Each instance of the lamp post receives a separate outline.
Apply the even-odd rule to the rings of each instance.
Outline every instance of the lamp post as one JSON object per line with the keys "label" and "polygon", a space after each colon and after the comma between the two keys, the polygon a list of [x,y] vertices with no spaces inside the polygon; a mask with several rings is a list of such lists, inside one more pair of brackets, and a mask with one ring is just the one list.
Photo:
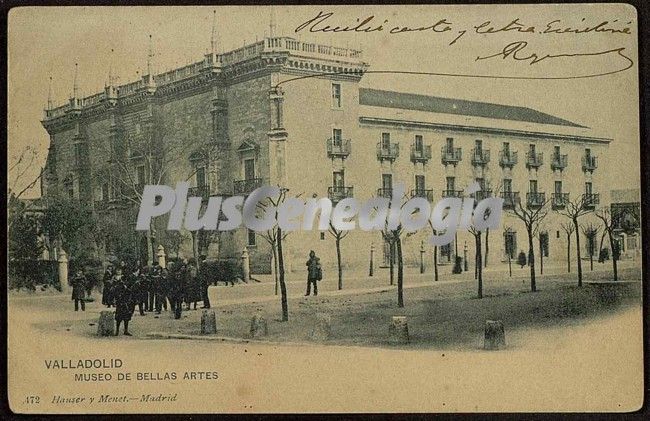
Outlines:
{"label": "lamp post", "polygon": [[374,264],[373,260],[374,252],[375,248],[374,243],[371,243],[370,252],[369,275],[369,277],[373,277],[374,273]]}
{"label": "lamp post", "polygon": [[467,251],[467,243],[465,240],[464,245],[464,271],[468,271]]}
{"label": "lamp post", "polygon": [[424,241],[421,241],[420,252],[420,274],[421,274],[425,273],[425,270],[423,256],[425,252],[425,246]]}

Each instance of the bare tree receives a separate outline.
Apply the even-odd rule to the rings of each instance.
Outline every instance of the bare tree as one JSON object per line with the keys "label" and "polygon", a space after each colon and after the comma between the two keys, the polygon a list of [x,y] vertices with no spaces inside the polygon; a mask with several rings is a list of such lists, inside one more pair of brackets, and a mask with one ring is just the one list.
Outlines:
{"label": "bare tree", "polygon": [[572,222],[567,222],[565,223],[563,222],[560,224],[567,237],[567,272],[570,273],[571,271],[571,250],[570,252],[571,246],[571,237],[574,231],[575,231],[575,227]]}
{"label": "bare tree", "polygon": [[[437,253],[438,255],[438,246],[434,244],[433,251],[433,255],[434,277],[434,281],[438,281],[439,277],[438,268]],[[434,236],[438,236],[438,231],[434,228],[430,220],[430,218],[428,222]]]}
{"label": "bare tree", "polygon": [[343,230],[337,230],[330,221],[329,232],[334,238],[335,240],[337,258],[338,278],[338,290],[343,290],[343,274],[342,265],[341,248],[340,244],[341,240],[345,238],[349,234],[350,230],[341,231]]}
{"label": "bare tree", "polygon": [[609,239],[611,251],[611,256],[612,260],[614,281],[618,281],[618,277],[617,262],[619,258],[619,250],[614,235],[614,230],[619,224],[620,220],[620,216],[614,216],[609,208],[603,208],[598,210],[595,214],[603,223],[603,230],[607,235]]}
{"label": "bare tree", "polygon": [[599,229],[599,227],[591,223],[583,226],[582,231],[583,235],[587,238],[588,244],[588,249],[590,260],[590,271],[593,271],[593,257],[596,247],[596,239]]}
{"label": "bare tree", "polygon": [[394,261],[397,260],[397,281],[398,303],[398,307],[404,307],[403,296],[403,259],[401,241],[402,228],[400,224],[397,229],[391,230],[386,227],[382,232],[383,237],[389,245],[390,249],[390,284],[393,285],[394,269]]}
{"label": "bare tree", "polygon": [[534,244],[533,240],[539,230],[541,223],[548,213],[548,206],[549,200],[546,199],[537,203],[536,202],[534,207],[528,206],[524,207],[520,201],[517,202],[509,212],[523,222],[525,226],[528,238],[529,252],[528,251],[529,259],[531,286],[531,291],[536,292],[535,268],[534,255]]}
{"label": "bare tree", "polygon": [[475,247],[476,251],[475,256],[475,278],[478,282],[478,297],[479,299],[483,298],[483,289],[482,274],[483,270],[482,257],[482,246],[481,242],[482,232],[472,226],[467,230],[474,236],[475,242]]}
{"label": "bare tree", "polygon": [[579,231],[579,223],[578,225],[579,218],[593,211],[593,210],[589,205],[590,198],[586,195],[580,195],[576,200],[568,200],[565,205],[564,209],[558,210],[558,213],[568,218],[573,223],[576,240],[576,254],[577,260],[578,282],[578,286],[582,286],[582,273],[581,256]]}
{"label": "bare tree", "polygon": [[[506,242],[506,253],[508,261],[509,275],[511,278],[512,276],[512,267],[511,263],[513,255],[517,251],[512,249],[512,244],[509,243],[511,242]],[[512,232],[512,227],[508,226],[504,226],[504,233],[508,233]]]}
{"label": "bare tree", "polygon": [[36,149],[31,146],[27,146],[22,149],[18,155],[8,157],[12,162],[7,170],[8,179],[7,180],[7,189],[8,231],[12,228],[13,224],[24,212],[29,210],[29,203],[24,206],[15,206],[26,192],[33,188],[39,181],[43,175],[46,167],[42,167],[36,175],[30,174],[36,165],[39,157]]}

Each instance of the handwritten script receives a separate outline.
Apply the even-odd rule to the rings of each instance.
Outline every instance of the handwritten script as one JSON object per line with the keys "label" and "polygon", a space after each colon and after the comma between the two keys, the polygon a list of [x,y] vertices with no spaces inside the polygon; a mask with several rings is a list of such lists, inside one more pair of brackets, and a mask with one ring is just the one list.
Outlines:
{"label": "handwritten script", "polygon": [[[415,33],[449,37],[448,46],[458,48],[466,38],[472,35],[490,36],[494,34],[517,34],[521,35],[538,34],[548,37],[584,37],[596,34],[614,37],[622,42],[632,35],[633,22],[614,20],[589,21],[585,18],[578,19],[578,23],[568,23],[561,19],[555,19],[539,24],[532,24],[519,17],[505,20],[501,23],[486,20],[471,26],[461,27],[446,17],[432,19],[430,23],[423,25],[408,23],[395,23],[387,19],[372,15],[357,18],[352,22],[341,22],[333,12],[319,11],[316,15],[297,26],[293,32],[298,33],[303,32],[329,34],[351,33],[356,34],[387,34],[393,36],[402,36]],[[541,47],[535,48],[529,41],[517,40],[497,48],[488,54],[476,56],[474,62],[501,59],[505,62],[533,65],[544,62],[548,63],[560,59],[571,61],[567,67],[572,68],[586,64],[588,58],[611,56],[611,61],[607,64],[616,66],[613,70],[603,71],[601,67],[587,68],[583,74],[563,77],[548,77],[555,79],[568,79],[592,77],[621,72],[632,67],[634,63],[623,46],[598,50],[558,51],[557,42],[545,43],[553,47],[554,51],[542,52]],[[471,77],[471,75],[447,74],[451,76],[464,76]],[[545,77],[529,77],[533,79],[545,79]],[[446,75],[441,73],[434,73],[438,75]],[[482,75],[476,77],[490,77]]]}

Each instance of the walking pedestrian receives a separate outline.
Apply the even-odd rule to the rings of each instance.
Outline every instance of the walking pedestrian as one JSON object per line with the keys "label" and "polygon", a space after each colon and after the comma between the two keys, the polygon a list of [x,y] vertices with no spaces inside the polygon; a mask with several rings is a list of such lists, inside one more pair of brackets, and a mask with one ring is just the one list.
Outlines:
{"label": "walking pedestrian", "polygon": [[113,281],[113,294],[114,304],[116,309],[115,314],[116,326],[115,337],[119,334],[120,323],[124,322],[124,336],[131,336],[128,330],[129,321],[130,321],[133,313],[134,307],[132,296],[132,291],[122,273],[122,269],[118,266]]}
{"label": "walking pedestrian", "polygon": [[305,296],[309,296],[311,291],[311,286],[313,283],[314,296],[318,296],[318,289],[317,282],[322,279],[322,272],[320,260],[312,249],[309,254],[309,259],[306,264],[308,272],[307,281],[307,290]]}
{"label": "walking pedestrian", "polygon": [[71,281],[72,289],[72,299],[74,302],[75,311],[79,311],[79,305],[81,306],[81,310],[85,312],[85,301],[87,280],[84,274],[83,269],[78,269],[75,275]]}

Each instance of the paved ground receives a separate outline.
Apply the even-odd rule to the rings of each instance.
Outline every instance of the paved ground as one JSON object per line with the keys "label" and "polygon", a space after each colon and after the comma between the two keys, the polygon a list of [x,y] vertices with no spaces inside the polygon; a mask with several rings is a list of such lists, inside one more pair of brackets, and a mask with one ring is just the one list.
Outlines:
{"label": "paved ground", "polygon": [[[563,268],[546,269],[547,274],[539,278],[539,293],[530,295],[524,269],[512,279],[497,271],[486,272],[484,300],[474,299],[476,286],[472,277],[444,275],[435,285],[429,275],[408,274],[405,278],[405,296],[416,344],[431,340],[422,335],[422,327],[431,324],[421,313],[430,305],[438,306],[431,317],[447,314],[454,319],[464,319],[459,309],[468,308],[482,320],[496,307],[504,319],[514,307],[499,305],[510,300],[525,306],[530,298],[552,304],[544,308],[565,309],[563,322],[527,323],[507,331],[508,350],[490,353],[479,350],[477,331],[470,331],[462,342],[422,348],[414,345],[407,352],[371,342],[372,347],[349,346],[364,342],[335,337],[333,343],[347,345],[235,343],[177,340],[139,340],[150,330],[196,332],[200,311],[185,312],[181,323],[164,314],[159,318],[134,316],[134,337],[98,338],[93,335],[100,304],[91,303],[86,313],[75,313],[67,296],[12,296],[9,301],[10,396],[12,407],[23,411],[50,410],[67,412],[98,411],[250,412],[265,411],[435,411],[548,410],[630,410],[640,405],[643,387],[642,370],[641,313],[637,298],[615,301],[610,293],[588,294],[583,297],[598,305],[572,308],[566,304],[582,300],[558,300],[558,292],[575,294],[575,279],[562,280],[551,274]],[[356,324],[370,312],[394,311],[395,288],[389,286],[386,278],[348,277],[343,291],[336,291],[335,280],[325,279],[318,299],[302,297],[303,280],[289,279],[291,320],[288,324],[275,321],[279,314],[279,298],[273,295],[273,279],[265,279],[260,283],[210,288],[221,327],[230,329],[231,336],[245,334],[249,315],[259,308],[269,314],[272,339],[304,341],[304,327],[310,323],[303,317],[322,308],[335,309],[334,328]],[[124,360],[122,371],[155,373],[197,371],[218,371],[219,381],[172,380],[76,383],[72,372],[47,370],[43,365],[47,358],[117,358]],[[143,393],[178,393],[178,402],[146,404],[136,402],[81,406],[51,403],[54,391],[61,395],[119,394],[136,389]],[[586,264],[585,280],[606,279],[611,265],[596,266],[603,271],[590,273]],[[26,405],[23,397],[38,394],[48,404]],[[382,336],[386,321],[367,318],[362,322],[376,327]],[[621,273],[632,278],[640,272],[629,269]],[[529,314],[541,311],[531,305]],[[587,286],[581,291],[601,291]],[[617,306],[601,305],[613,301]],[[355,317],[353,323],[344,317]]]}

